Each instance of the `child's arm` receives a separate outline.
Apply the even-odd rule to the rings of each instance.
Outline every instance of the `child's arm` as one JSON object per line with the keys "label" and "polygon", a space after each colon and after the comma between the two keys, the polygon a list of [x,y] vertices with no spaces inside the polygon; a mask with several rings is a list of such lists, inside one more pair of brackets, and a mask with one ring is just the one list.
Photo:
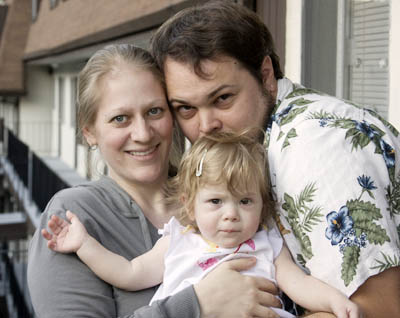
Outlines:
{"label": "child's arm", "polygon": [[162,282],[164,267],[164,257],[169,245],[169,236],[161,237],[151,250],[135,258],[131,261],[106,249],[96,240],[87,233],[85,228],[76,215],[71,212],[67,211],[67,217],[70,223],[56,216],[52,217],[48,224],[53,234],[51,234],[46,230],[42,230],[42,234],[48,241],[48,247],[54,251],[63,253],[76,252],[80,259],[99,277],[110,284],[119,288],[127,290],[138,290],[154,286]]}
{"label": "child's arm", "polygon": [[356,304],[352,302],[343,294],[338,290],[311,276],[306,274],[294,263],[286,246],[284,245],[280,254],[275,261],[276,271],[276,277],[278,285],[294,302],[312,311],[319,311],[332,312],[339,318],[357,318],[362,317],[362,313]]}

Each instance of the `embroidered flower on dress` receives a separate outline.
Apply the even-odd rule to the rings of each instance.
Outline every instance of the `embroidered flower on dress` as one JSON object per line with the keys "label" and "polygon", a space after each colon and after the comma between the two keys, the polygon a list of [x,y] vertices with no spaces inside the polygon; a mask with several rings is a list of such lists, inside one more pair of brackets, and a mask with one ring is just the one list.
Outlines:
{"label": "embroidered flower on dress", "polygon": [[330,212],[326,217],[328,225],[326,229],[325,234],[326,238],[330,240],[332,245],[336,245],[340,243],[343,239],[346,234],[353,228],[354,223],[352,218],[349,213],[347,206],[342,206],[338,212],[334,211]]}

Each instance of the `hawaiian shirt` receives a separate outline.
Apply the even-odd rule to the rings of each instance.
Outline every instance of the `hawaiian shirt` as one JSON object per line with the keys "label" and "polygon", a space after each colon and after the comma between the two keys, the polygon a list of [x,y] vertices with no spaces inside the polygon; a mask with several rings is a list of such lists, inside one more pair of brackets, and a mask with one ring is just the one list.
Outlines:
{"label": "hawaiian shirt", "polygon": [[277,103],[266,130],[265,146],[268,152],[271,181],[278,211],[277,221],[281,232],[296,262],[313,276],[337,288],[350,297],[369,277],[392,267],[400,265],[400,154],[400,140],[398,131],[374,111],[362,108],[358,105],[305,88],[285,78],[278,81]]}

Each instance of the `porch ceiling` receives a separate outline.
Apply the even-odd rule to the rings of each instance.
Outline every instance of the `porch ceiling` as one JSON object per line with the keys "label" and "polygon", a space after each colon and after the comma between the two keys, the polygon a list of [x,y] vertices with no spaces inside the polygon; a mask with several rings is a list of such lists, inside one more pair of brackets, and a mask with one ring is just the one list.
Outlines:
{"label": "porch ceiling", "polygon": [[50,9],[50,1],[41,1],[40,10],[36,20],[31,26],[23,60],[30,63],[39,59],[47,59],[58,55],[71,53],[77,50],[85,50],[90,47],[111,41],[117,41],[123,38],[147,31],[161,24],[170,16],[181,9],[202,0],[114,0],[87,0],[83,1],[60,1],[55,8]]}

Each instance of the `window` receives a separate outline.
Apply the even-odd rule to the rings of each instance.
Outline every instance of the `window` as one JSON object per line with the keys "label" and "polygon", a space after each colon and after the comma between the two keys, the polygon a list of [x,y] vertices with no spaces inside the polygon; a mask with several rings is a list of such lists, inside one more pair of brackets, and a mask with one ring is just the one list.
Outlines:
{"label": "window", "polygon": [[60,77],[58,79],[58,97],[59,115],[59,120],[60,124],[65,124],[65,110],[64,91],[64,78]]}
{"label": "window", "polygon": [[32,22],[35,22],[39,13],[40,6],[41,0],[32,0]]}
{"label": "window", "polygon": [[71,114],[70,112],[71,117],[70,119],[71,123],[71,127],[74,128],[76,125],[76,118],[77,100],[77,77],[72,77],[71,80]]}
{"label": "window", "polygon": [[60,0],[50,0],[50,9],[53,9],[58,5],[59,1]]}

